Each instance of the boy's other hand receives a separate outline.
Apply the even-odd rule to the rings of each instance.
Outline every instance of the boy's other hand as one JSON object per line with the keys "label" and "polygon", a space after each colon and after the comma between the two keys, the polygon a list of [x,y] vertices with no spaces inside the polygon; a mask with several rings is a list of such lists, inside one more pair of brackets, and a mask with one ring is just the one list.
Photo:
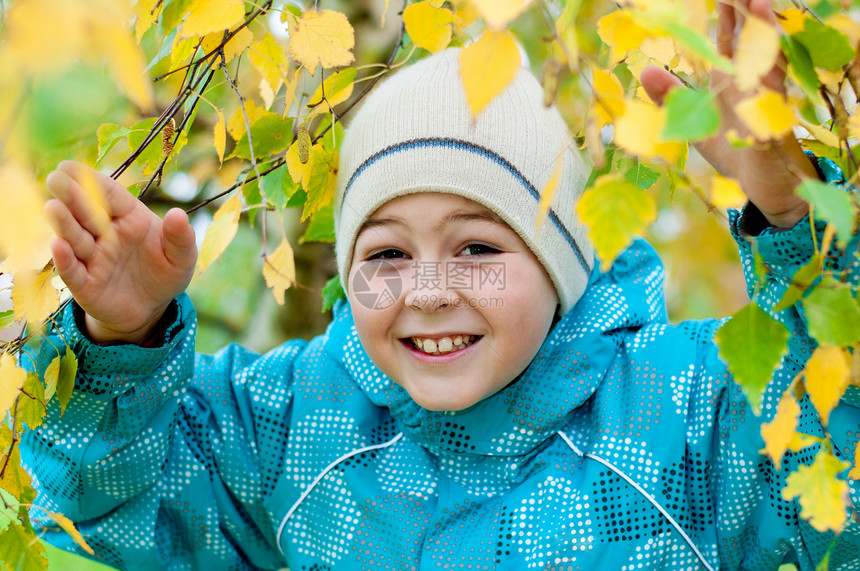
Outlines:
{"label": "boy's other hand", "polygon": [[[734,84],[732,76],[714,69],[711,75],[710,88],[715,94],[722,119],[720,130],[717,134],[695,145],[700,154],[722,174],[736,179],[749,199],[765,216],[771,224],[780,227],[791,227],[808,212],[808,204],[792,192],[804,178],[818,178],[816,170],[804,153],[796,139],[790,134],[779,141],[760,141],[746,148],[733,148],[724,134],[732,128],[744,137],[750,132],[734,111],[736,103],[751,94],[740,92]],[[777,27],[770,0],[736,0],[731,3],[720,1],[718,7],[717,49],[721,55],[732,59],[745,14],[751,14]],[[668,92],[681,86],[681,82],[662,68],[651,66],[642,71],[640,81],[650,97],[658,104],[662,104]],[[785,95],[784,61],[780,55],[780,60],[762,79],[763,86]]]}
{"label": "boy's other hand", "polygon": [[[77,302],[86,311],[86,329],[91,339],[97,342],[119,341],[142,343],[148,339],[172,299],[186,289],[192,275],[197,255],[194,233],[184,212],[177,208],[170,210],[162,220],[113,179],[80,163],[64,161],[47,177],[47,187],[54,197],[45,204],[45,212],[57,235],[52,245],[55,266]],[[87,196],[87,185],[98,188],[103,194],[108,216]]]}

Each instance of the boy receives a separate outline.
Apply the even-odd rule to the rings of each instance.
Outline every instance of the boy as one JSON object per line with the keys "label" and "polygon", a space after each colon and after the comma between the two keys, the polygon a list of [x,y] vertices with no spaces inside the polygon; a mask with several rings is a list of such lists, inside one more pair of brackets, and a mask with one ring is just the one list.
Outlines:
{"label": "boy", "polygon": [[[812,570],[834,538],[815,532],[780,495],[786,475],[760,454],[759,424],[721,362],[712,341],[715,321],[666,325],[659,261],[644,242],[635,242],[605,274],[594,270],[593,253],[573,208],[587,174],[555,109],[544,108],[539,84],[525,71],[473,122],[459,84],[457,52],[447,50],[396,74],[373,93],[354,119],[343,143],[335,208],[338,264],[347,294],[326,334],[309,342],[292,341],[261,357],[233,345],[213,356],[194,356],[194,312],[183,292],[194,264],[193,234],[182,212],[172,210],[162,221],[103,176],[115,232],[101,234],[81,198],[80,165],[65,163],[47,181],[56,198],[47,208],[56,226],[55,263],[79,305],[62,315],[58,332],[35,359],[39,368],[65,343],[74,348],[80,363],[76,393],[62,418],[54,410],[45,425],[28,433],[23,457],[35,476],[43,505],[72,517],[104,562],[126,569],[428,569],[775,569],[784,561]],[[791,139],[762,150],[736,151],[719,139],[701,149],[711,162],[740,178],[752,203],[732,224],[748,265],[751,249],[739,233],[754,234],[765,262],[789,276],[812,252],[804,203],[791,192],[801,176],[816,176],[816,169]],[[845,458],[860,420],[851,392],[832,414],[828,427]],[[548,219],[537,230],[538,194],[561,152],[565,164]],[[850,523],[831,552],[830,567],[856,565],[860,551],[856,521]],[[764,401],[773,404],[802,366],[803,349],[795,343]],[[652,68],[641,79],[658,102],[673,85],[670,76]],[[807,432],[823,429],[808,402],[800,418]],[[743,8],[773,22],[768,3],[755,1]],[[719,40],[722,52],[730,57],[733,31]],[[722,13],[722,27],[733,30],[734,8]],[[784,317],[799,335],[803,328],[796,312]],[[772,279],[765,295],[776,295],[785,284]],[[724,127],[732,126],[731,105],[725,105]]]}

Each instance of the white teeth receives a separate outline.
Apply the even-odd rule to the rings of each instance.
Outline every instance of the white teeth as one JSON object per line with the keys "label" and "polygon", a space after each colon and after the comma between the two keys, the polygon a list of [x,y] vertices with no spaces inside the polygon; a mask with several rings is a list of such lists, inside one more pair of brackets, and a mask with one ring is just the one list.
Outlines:
{"label": "white teeth", "polygon": [[411,338],[414,347],[418,350],[428,354],[439,355],[457,350],[463,349],[471,344],[478,337],[471,335],[458,335],[453,338],[447,336],[437,340],[428,338],[424,339],[416,337]]}
{"label": "white teeth", "polygon": [[438,344],[438,352],[443,353],[450,352],[453,348],[453,343],[450,337],[443,337]]}

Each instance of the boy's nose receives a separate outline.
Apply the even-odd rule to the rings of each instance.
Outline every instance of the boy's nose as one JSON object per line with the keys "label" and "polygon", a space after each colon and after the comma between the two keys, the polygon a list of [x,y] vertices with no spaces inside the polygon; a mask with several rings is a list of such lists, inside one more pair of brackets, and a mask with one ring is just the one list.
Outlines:
{"label": "boy's nose", "polygon": [[410,308],[416,309],[425,312],[435,312],[450,309],[455,306],[455,293],[449,289],[443,288],[439,288],[431,290],[427,289],[423,290],[418,290],[414,289],[405,295],[405,305]]}

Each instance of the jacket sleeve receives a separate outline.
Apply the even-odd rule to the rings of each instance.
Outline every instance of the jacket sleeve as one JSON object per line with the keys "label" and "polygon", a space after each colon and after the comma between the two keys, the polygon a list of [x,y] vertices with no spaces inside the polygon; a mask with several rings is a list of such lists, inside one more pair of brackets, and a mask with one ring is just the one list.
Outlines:
{"label": "jacket sleeve", "polygon": [[[71,305],[62,315],[53,331],[36,347],[31,347],[22,362],[40,371],[68,346],[75,352],[79,363],[75,390],[63,415],[53,400],[44,423],[22,436],[22,459],[39,493],[36,503],[73,519],[102,562],[123,569],[238,569],[283,567],[264,503],[273,486],[274,467],[283,464],[292,393],[290,384],[295,357],[305,349],[305,341],[290,342],[261,357],[233,344],[213,356],[194,355],[196,317],[189,299],[183,295],[170,306],[175,317],[157,347],[145,348],[127,344],[104,346],[91,343],[81,332]],[[41,521],[51,542],[75,551],[70,538],[49,528],[50,522]],[[36,521],[40,510],[32,510]]]}
{"label": "jacket sleeve", "polygon": [[[723,506],[720,527],[724,536],[720,550],[731,563],[727,568],[756,568],[756,561],[764,561],[764,552],[783,553],[787,562],[797,562],[801,569],[813,569],[829,553],[830,570],[855,568],[860,557],[860,525],[852,508],[848,525],[839,536],[818,532],[802,517],[799,502],[782,498],[787,476],[801,466],[811,464],[820,447],[810,446],[799,451],[786,453],[779,469],[759,453],[764,445],[759,433],[761,423],[772,419],[782,394],[804,367],[817,344],[809,335],[803,305],[799,303],[779,312],[772,311],[791,284],[795,272],[809,261],[823,237],[825,223],[818,221],[813,225],[808,216],[790,229],[768,227],[761,213],[751,204],[742,213],[731,213],[732,232],[740,247],[741,258],[750,296],[759,306],[785,325],[789,332],[788,350],[763,397],[761,417],[754,417],[738,387],[729,382],[729,396],[720,408],[719,417],[721,499],[717,504]],[[836,457],[853,465],[855,448],[860,437],[860,387],[851,386],[832,413],[826,428],[806,395],[802,399],[797,431],[816,436],[830,435]],[[852,256],[859,246],[856,235],[843,252],[833,249],[825,262],[829,270],[848,270],[849,283],[858,284],[858,267]],[[830,183],[839,184],[841,174],[829,161],[819,160],[819,169]],[[860,481],[848,480],[850,501],[856,506],[860,500]],[[763,276],[755,274],[756,256],[760,257],[766,269]],[[732,537],[732,545],[727,544],[724,537]]]}

